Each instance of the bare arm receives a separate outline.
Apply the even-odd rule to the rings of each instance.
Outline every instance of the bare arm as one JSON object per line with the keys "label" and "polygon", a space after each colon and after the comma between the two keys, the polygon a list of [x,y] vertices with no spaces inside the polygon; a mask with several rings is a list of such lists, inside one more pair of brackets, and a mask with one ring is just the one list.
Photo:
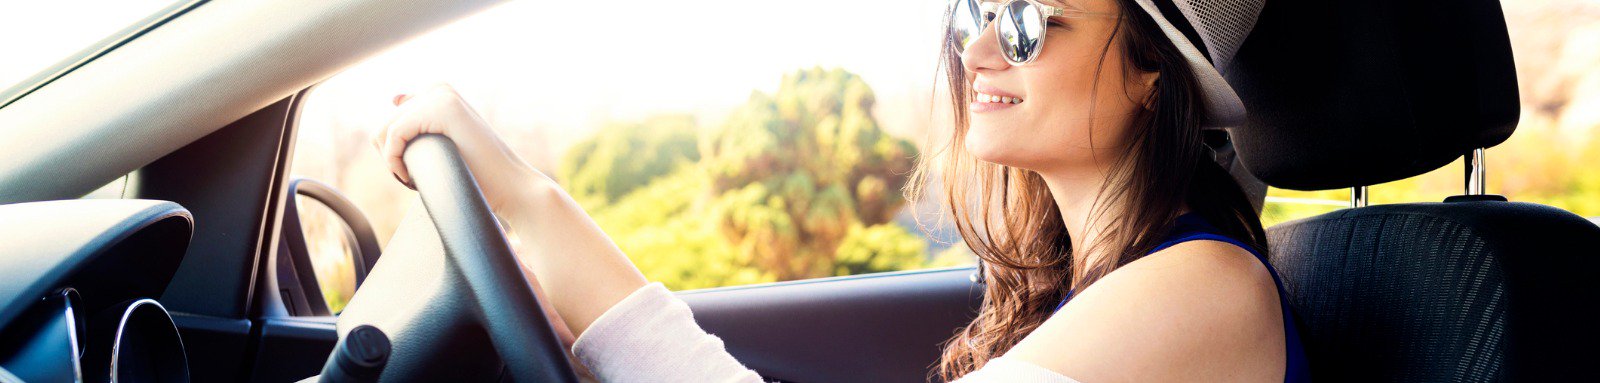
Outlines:
{"label": "bare arm", "polygon": [[614,243],[574,201],[552,181],[537,174],[542,180],[530,181],[528,187],[520,189],[515,198],[516,206],[508,208],[504,216],[510,227],[524,243],[524,247],[534,252],[521,257],[525,265],[537,276],[538,283],[548,293],[544,296],[555,308],[575,336],[580,335],[602,314],[618,302],[649,282]]}

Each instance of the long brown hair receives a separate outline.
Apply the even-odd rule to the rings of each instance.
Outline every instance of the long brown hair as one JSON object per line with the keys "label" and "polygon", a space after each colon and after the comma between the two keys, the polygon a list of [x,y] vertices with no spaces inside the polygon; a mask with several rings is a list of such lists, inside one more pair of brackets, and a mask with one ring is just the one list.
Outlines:
{"label": "long brown hair", "polygon": [[[963,149],[968,126],[969,80],[948,31],[942,55],[954,112],[954,128],[949,140],[922,157],[907,189],[908,199],[921,198],[926,190],[942,182],[944,204],[965,243],[984,265],[985,295],[977,317],[945,344],[938,372],[944,380],[953,380],[983,366],[987,361],[1004,353],[1049,318],[1070,289],[1080,291],[1117,268],[1143,257],[1163,240],[1183,206],[1234,238],[1242,240],[1264,255],[1268,248],[1258,215],[1238,184],[1213,159],[1203,145],[1201,123],[1204,105],[1198,82],[1179,50],[1162,34],[1153,19],[1131,0],[1117,0],[1123,15],[1101,50],[1102,57],[1110,51],[1119,33],[1123,40],[1119,47],[1129,63],[1122,70],[1160,73],[1153,89],[1130,126],[1125,154],[1114,161],[1091,209],[1090,219],[1107,228],[1094,249],[1084,249],[1102,256],[1085,258],[1087,264],[1074,264],[1070,238],[1058,208],[1042,177],[1033,171],[980,161]],[[1096,77],[1105,69],[1097,66]]]}

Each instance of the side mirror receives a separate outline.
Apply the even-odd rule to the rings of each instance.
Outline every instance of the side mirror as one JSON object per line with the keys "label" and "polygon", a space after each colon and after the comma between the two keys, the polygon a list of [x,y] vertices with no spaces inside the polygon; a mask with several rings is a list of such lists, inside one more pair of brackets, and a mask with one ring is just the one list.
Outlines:
{"label": "side mirror", "polygon": [[[381,250],[371,226],[363,213],[350,201],[329,185],[311,179],[297,178],[289,182],[280,236],[281,240],[276,263],[275,278],[286,308],[292,316],[324,316],[336,314],[344,305],[340,302],[328,302],[324,295],[333,289],[333,296],[348,299],[362,283],[381,255]],[[317,275],[319,266],[314,260],[332,260],[341,265],[348,261],[348,272],[341,267],[321,271],[338,277],[353,276],[354,285],[341,286],[335,283],[325,287]]]}

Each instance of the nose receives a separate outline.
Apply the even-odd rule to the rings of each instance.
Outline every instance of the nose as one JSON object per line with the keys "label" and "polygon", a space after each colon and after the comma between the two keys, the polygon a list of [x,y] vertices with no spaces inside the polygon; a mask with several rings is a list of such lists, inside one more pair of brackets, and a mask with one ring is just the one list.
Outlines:
{"label": "nose", "polygon": [[961,55],[961,62],[967,71],[980,73],[1003,70],[1011,66],[1004,58],[998,45],[998,39],[996,35],[996,22],[990,22],[981,32],[971,46],[966,48]]}

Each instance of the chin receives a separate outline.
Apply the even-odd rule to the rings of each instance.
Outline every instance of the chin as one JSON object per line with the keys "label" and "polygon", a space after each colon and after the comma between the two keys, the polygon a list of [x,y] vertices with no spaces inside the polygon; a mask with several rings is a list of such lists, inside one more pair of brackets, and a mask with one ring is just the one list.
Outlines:
{"label": "chin", "polygon": [[1006,166],[1018,167],[1021,158],[1016,158],[1020,154],[1015,145],[1008,145],[992,136],[973,131],[969,131],[964,143],[964,149],[976,159],[983,161]]}

